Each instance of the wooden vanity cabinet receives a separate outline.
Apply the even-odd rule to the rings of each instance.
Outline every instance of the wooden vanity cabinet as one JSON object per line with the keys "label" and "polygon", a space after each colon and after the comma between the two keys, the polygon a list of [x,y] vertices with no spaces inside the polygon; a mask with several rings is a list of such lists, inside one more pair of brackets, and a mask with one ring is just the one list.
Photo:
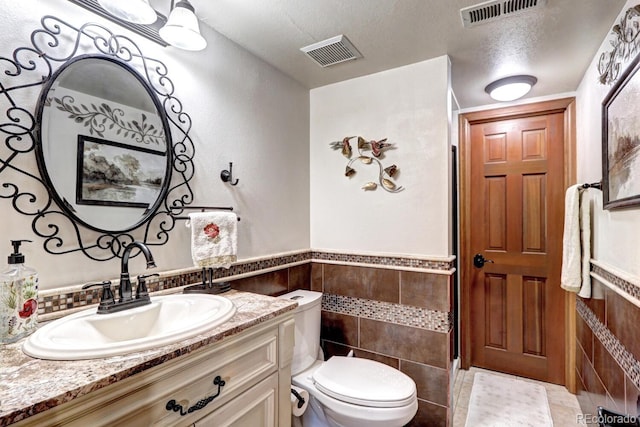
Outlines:
{"label": "wooden vanity cabinet", "polygon": [[[291,362],[293,353],[294,327],[293,314],[287,313],[224,339],[219,342],[166,362],[111,385],[24,420],[16,425],[21,426],[66,426],[70,427],[103,426],[180,426],[289,427],[291,422],[290,393]],[[221,379],[225,386],[219,387]]]}

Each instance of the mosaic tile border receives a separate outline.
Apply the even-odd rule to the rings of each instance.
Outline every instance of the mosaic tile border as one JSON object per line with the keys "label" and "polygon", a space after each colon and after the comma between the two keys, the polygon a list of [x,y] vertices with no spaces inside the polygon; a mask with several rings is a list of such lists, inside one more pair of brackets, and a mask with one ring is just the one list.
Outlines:
{"label": "mosaic tile border", "polygon": [[606,269],[591,262],[591,272],[598,275],[607,281],[606,285],[610,285],[614,286],[619,289],[619,290],[640,301],[640,287],[620,277]]}
{"label": "mosaic tile border", "polygon": [[[55,313],[65,310],[78,308],[97,303],[102,290],[97,289],[89,290],[81,290],[79,284],[78,289],[68,289],[58,294],[39,296],[39,315]],[[311,261],[311,251],[252,261],[242,262],[233,265],[228,269],[214,269],[214,280],[234,277],[251,273],[258,273],[262,271],[285,266],[292,264]],[[170,275],[164,275],[160,278],[148,280],[147,285],[150,292],[157,292],[201,282],[201,270],[197,268],[192,268]]]}
{"label": "mosaic tile border", "polygon": [[624,346],[603,323],[601,323],[597,317],[581,299],[577,300],[576,310],[613,358],[620,366],[625,373],[631,380],[637,388],[640,388],[640,363]]}
{"label": "mosaic tile border", "polygon": [[[329,261],[359,264],[379,265],[383,267],[396,267],[417,268],[448,271],[454,269],[454,261],[424,259],[404,257],[363,255],[325,252],[319,251],[302,251],[297,253],[278,255],[261,259],[237,262],[228,269],[214,269],[214,280],[230,278],[254,273],[258,274],[267,270],[278,268],[283,268],[288,265],[316,261]],[[101,290],[96,289],[88,290],[80,290],[81,284],[70,288],[66,288],[59,293],[51,294],[44,292],[39,296],[39,315],[58,313],[65,310],[76,309],[98,303]],[[201,270],[197,268],[187,268],[174,274],[164,275],[156,279],[149,279],[148,286],[150,292],[157,292],[201,282]]]}
{"label": "mosaic tile border", "polygon": [[312,251],[311,256],[313,261],[330,261],[361,264],[371,264],[375,265],[399,267],[416,268],[438,270],[449,271],[455,268],[455,260],[438,260],[422,258],[416,258],[396,256],[387,256],[365,255]]}
{"label": "mosaic tile border", "polygon": [[428,330],[436,332],[447,333],[451,330],[453,322],[452,321],[452,313],[435,310],[430,310],[418,307],[393,303],[377,301],[354,297],[344,296],[332,294],[323,294],[322,299],[322,310],[327,311],[381,321]]}

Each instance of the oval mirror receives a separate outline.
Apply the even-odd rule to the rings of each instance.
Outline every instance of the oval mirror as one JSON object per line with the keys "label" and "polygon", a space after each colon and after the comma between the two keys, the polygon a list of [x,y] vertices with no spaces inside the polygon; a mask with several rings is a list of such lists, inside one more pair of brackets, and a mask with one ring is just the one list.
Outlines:
{"label": "oval mirror", "polygon": [[101,56],[87,55],[74,58],[60,67],[44,87],[38,105],[37,118],[39,125],[36,150],[38,166],[51,194],[61,208],[72,218],[92,229],[102,232],[121,232],[131,230],[143,224],[158,208],[166,196],[171,174],[171,140],[170,129],[162,106],[147,82],[130,66],[114,58]]}

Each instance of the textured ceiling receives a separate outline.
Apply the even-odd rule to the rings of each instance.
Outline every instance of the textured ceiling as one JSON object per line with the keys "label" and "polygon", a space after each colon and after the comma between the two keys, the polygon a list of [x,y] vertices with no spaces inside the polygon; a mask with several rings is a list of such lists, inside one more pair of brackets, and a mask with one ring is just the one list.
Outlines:
{"label": "textured ceiling", "polygon": [[[548,0],[544,7],[466,29],[462,27],[459,9],[479,3],[474,0],[191,0],[200,18],[206,24],[309,88],[316,87],[448,54],[452,64],[452,84],[461,109],[494,103],[483,90],[486,85],[497,78],[523,73],[535,75],[539,82],[527,97],[543,96],[576,90],[586,69],[624,4],[626,0]],[[344,33],[363,54],[363,58],[322,69],[300,51],[301,47]]]}

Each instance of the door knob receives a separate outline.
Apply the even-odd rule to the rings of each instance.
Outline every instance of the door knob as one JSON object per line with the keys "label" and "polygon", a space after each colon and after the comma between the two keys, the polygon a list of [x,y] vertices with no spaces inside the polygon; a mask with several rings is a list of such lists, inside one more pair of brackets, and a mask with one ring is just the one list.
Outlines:
{"label": "door knob", "polygon": [[486,263],[494,263],[494,261],[492,260],[487,259],[481,254],[479,253],[475,255],[473,259],[473,263],[476,268],[482,268],[485,264]]}

